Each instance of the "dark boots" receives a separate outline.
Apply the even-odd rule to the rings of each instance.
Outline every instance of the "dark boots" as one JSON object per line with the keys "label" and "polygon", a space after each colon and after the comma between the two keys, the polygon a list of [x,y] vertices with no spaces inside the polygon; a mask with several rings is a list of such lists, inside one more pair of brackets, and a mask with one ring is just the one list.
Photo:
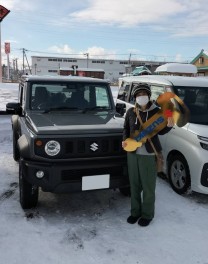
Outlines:
{"label": "dark boots", "polygon": [[130,216],[127,218],[127,222],[130,224],[134,224],[138,221],[139,217]]}
{"label": "dark boots", "polygon": [[127,219],[127,222],[130,224],[135,224],[138,220],[138,225],[143,226],[148,226],[149,224],[152,220],[153,219],[148,219],[140,217],[129,216]]}
{"label": "dark boots", "polygon": [[152,220],[153,219],[140,218],[138,222],[138,225],[143,226],[148,226],[149,224]]}

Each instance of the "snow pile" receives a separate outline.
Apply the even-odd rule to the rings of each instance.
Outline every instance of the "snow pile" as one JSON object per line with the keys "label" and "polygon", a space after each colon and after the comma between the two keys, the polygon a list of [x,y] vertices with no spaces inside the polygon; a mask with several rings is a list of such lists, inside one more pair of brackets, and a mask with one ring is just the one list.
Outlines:
{"label": "snow pile", "polygon": [[6,111],[6,104],[9,102],[17,102],[18,94],[18,84],[16,83],[0,83],[0,110]]}
{"label": "snow pile", "polygon": [[196,74],[197,72],[197,67],[194,65],[190,64],[174,63],[167,63],[165,64],[160,66],[156,68],[155,72],[159,72],[176,73],[183,73]]}

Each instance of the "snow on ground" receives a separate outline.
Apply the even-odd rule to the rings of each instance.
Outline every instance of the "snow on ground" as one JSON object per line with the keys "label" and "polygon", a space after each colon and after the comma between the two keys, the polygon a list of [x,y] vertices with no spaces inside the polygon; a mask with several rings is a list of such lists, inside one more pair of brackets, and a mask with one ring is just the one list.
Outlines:
{"label": "snow on ground", "polygon": [[17,102],[18,94],[18,84],[16,83],[5,83],[1,84],[0,82],[0,111],[6,109],[6,103],[11,102]]}
{"label": "snow on ground", "polygon": [[10,116],[0,116],[0,144],[1,148],[0,155],[0,264],[20,264],[24,263],[31,264],[41,263],[48,264],[86,264],[122,263],[135,264],[208,264],[207,242],[208,234],[207,222],[208,216],[208,195],[192,194],[184,196],[180,196],[173,192],[168,183],[157,178],[156,201],[156,214],[154,219],[148,227],[140,228],[137,224],[133,225],[127,224],[126,219],[129,215],[130,205],[130,198],[122,196],[119,191],[105,190],[67,194],[53,194],[41,192],[39,206],[31,210],[22,210],[19,203],[18,178],[18,164],[12,159],[12,138]]}

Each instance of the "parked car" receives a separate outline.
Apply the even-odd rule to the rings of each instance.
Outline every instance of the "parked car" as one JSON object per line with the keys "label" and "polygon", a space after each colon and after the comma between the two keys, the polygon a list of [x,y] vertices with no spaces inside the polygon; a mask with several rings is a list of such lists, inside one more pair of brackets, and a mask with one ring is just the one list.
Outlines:
{"label": "parked car", "polygon": [[23,76],[20,82],[18,103],[8,103],[6,109],[8,113],[12,114],[13,144],[13,152],[14,160],[19,161],[19,176],[20,202],[23,209],[31,208],[37,205],[39,186],[43,191],[55,193],[65,193],[69,192],[111,188],[120,188],[121,192],[125,193],[129,186],[127,168],[126,155],[121,146],[123,126],[123,118],[116,113],[115,106],[108,81],[93,78],[79,77],[65,77]]}
{"label": "parked car", "polygon": [[[204,78],[172,76],[161,76],[154,75],[150,76],[126,77],[120,79],[120,85],[117,98],[116,108],[121,114],[125,114],[126,111],[135,104],[135,100],[132,94],[132,88],[135,83],[148,83],[151,87],[152,95],[152,99],[156,100],[159,95],[165,92],[172,92],[179,96],[183,100],[190,111],[190,118],[188,123],[184,126],[180,128],[175,125],[171,131],[165,135],[161,136],[160,138],[163,149],[163,153],[165,161],[163,169],[168,178],[173,190],[179,194],[183,194],[190,188],[194,191],[201,193],[208,194],[208,79]],[[177,105],[177,102],[173,100],[173,104]]]}

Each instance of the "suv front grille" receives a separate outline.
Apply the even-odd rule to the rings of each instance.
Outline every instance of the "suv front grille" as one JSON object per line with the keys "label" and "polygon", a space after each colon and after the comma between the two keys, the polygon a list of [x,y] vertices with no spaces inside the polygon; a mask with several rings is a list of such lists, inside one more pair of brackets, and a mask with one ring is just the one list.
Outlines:
{"label": "suv front grille", "polygon": [[53,139],[57,141],[61,144],[61,149],[60,153],[56,156],[55,157],[51,157],[46,154],[44,150],[44,148],[45,144],[51,139],[44,139],[42,140],[44,143],[42,147],[36,147],[35,149],[35,153],[36,155],[48,158],[55,159],[79,158],[92,157],[118,156],[126,154],[122,148],[121,141],[122,143],[122,136],[111,136],[103,137],[101,134],[100,137],[72,138],[71,139],[65,138],[61,138]]}

